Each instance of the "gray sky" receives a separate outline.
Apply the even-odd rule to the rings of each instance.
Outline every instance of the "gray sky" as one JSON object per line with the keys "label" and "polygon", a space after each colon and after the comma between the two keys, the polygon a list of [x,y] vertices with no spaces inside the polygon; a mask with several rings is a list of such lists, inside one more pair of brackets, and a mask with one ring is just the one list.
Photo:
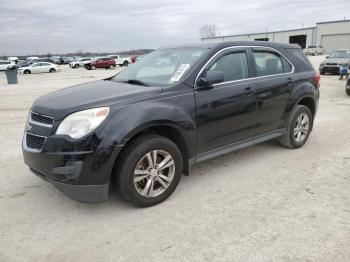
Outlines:
{"label": "gray sky", "polygon": [[350,19],[350,0],[344,0],[278,0],[251,0],[247,1],[225,0],[146,0],[142,1],[132,0],[0,0],[0,55],[23,55],[40,53],[73,52],[77,50],[111,52],[143,48],[156,48],[163,45],[200,42],[199,31],[201,25],[209,23],[216,24],[221,35],[260,32],[265,32],[267,27],[269,31],[299,28],[304,22],[305,27],[314,26],[316,22],[332,20],[341,20],[345,16]]}

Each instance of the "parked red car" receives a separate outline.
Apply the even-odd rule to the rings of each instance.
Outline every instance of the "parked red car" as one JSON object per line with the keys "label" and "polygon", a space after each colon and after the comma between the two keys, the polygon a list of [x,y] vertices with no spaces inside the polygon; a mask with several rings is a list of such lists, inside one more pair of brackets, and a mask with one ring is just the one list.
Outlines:
{"label": "parked red car", "polygon": [[114,59],[109,57],[101,57],[103,58],[99,58],[89,63],[87,63],[83,66],[87,69],[90,70],[94,70],[97,68],[114,69],[112,68],[116,67],[116,64]]}

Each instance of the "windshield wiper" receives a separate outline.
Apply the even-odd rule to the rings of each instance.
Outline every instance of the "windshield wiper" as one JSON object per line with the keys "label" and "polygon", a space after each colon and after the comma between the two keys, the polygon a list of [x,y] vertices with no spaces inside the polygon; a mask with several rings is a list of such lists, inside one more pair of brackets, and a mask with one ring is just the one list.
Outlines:
{"label": "windshield wiper", "polygon": [[145,86],[149,87],[150,85],[143,82],[143,81],[135,79],[129,79],[125,81],[122,81],[120,82],[132,84],[136,85]]}

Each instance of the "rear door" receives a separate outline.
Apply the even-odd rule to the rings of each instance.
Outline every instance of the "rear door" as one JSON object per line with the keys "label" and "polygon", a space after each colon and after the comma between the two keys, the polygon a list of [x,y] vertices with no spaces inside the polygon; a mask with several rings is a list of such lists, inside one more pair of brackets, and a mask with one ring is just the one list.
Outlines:
{"label": "rear door", "polygon": [[34,63],[31,68],[32,69],[30,69],[32,73],[40,73],[41,71],[41,63]]}
{"label": "rear door", "polygon": [[232,143],[249,138],[256,134],[255,128],[257,123],[256,114],[256,97],[253,89],[254,79],[249,79],[251,75],[250,68],[250,62],[246,48],[232,48],[216,55],[199,76],[203,76],[208,70],[221,71],[224,76],[224,82],[213,85],[210,89],[195,88],[196,110],[197,138],[197,154],[201,158],[206,152],[227,146]]}
{"label": "rear door", "polygon": [[293,74],[294,69],[291,63],[275,49],[259,47],[260,48],[252,48],[252,54],[255,72],[255,83],[254,87],[256,91],[257,103],[257,132],[260,134],[279,129],[284,127],[284,121],[286,117],[286,111],[287,103],[294,85],[297,80],[296,74]]}
{"label": "rear door", "polygon": [[41,68],[42,72],[49,72],[49,71],[51,67],[52,66],[48,63],[44,62],[42,63],[41,64]]}

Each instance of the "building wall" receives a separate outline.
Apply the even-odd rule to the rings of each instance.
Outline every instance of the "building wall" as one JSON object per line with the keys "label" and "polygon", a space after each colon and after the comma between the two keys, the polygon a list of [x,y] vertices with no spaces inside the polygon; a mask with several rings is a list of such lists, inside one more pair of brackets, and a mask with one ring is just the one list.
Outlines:
{"label": "building wall", "polygon": [[317,44],[324,46],[326,52],[328,53],[336,49],[343,48],[350,48],[350,21],[349,20],[345,21],[341,21],[324,23],[317,23]]}
{"label": "building wall", "polygon": [[289,43],[289,37],[297,35],[306,35],[306,46],[315,45],[323,45],[327,53],[339,48],[350,48],[350,20],[346,20],[342,21],[328,22],[317,23],[315,27],[281,31],[262,33],[252,34],[236,35],[202,39],[202,41],[208,42],[225,41],[253,41],[257,38],[269,38],[269,41],[274,42]]}

